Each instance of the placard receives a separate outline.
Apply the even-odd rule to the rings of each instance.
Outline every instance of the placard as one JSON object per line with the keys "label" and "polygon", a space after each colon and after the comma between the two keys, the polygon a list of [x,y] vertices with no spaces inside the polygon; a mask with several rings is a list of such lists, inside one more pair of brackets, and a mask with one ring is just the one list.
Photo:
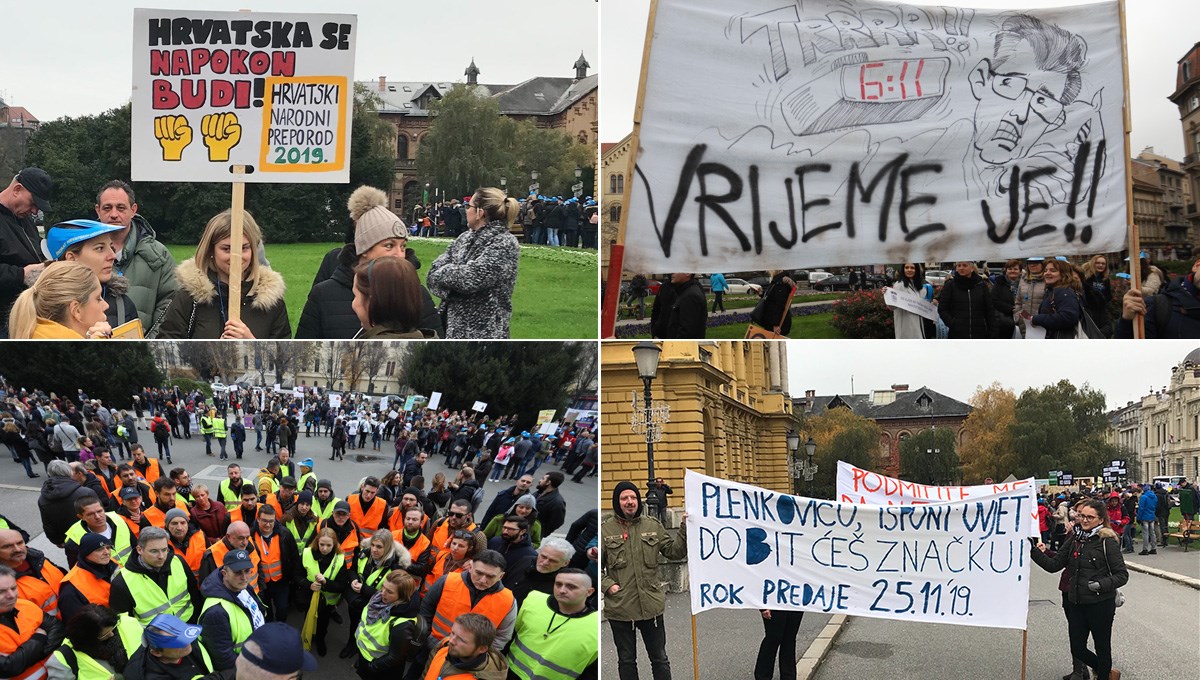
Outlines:
{"label": "placard", "polygon": [[557,409],[539,410],[535,425],[540,426],[553,420]]}
{"label": "placard", "polygon": [[426,408],[434,410],[438,409],[440,405],[440,400],[442,396],[442,392],[432,392],[428,403],[426,406]]}
{"label": "placard", "polygon": [[937,307],[932,302],[910,292],[902,290],[897,287],[887,287],[883,288],[884,302],[889,306],[902,309],[935,322],[938,317]]}
{"label": "placard", "polygon": [[487,410],[487,403],[478,401],[475,401],[472,407],[472,411],[480,412],[481,413]]}
{"label": "placard", "polygon": [[161,181],[233,181],[232,166],[244,165],[248,174],[235,176],[237,181],[267,183],[347,183],[349,178],[354,88],[354,65],[357,36],[355,15],[148,9],[134,9],[131,159],[133,180]]}
{"label": "placard", "polygon": [[718,272],[908,262],[1000,260],[1046,254],[1079,255],[1123,250],[1126,240],[1121,23],[1116,0],[1062,8],[986,9],[901,4],[874,0],[811,0],[771,3],[721,0],[658,0],[653,39],[645,69],[644,99],[625,238],[624,270],[632,272]]}
{"label": "placard", "polygon": [[559,425],[557,422],[548,422],[541,425],[538,433],[543,435],[552,436],[557,432]]}

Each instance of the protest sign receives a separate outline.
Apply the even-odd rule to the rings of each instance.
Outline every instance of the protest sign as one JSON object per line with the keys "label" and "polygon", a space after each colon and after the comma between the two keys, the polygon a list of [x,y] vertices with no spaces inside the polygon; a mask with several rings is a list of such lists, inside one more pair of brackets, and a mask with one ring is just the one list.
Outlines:
{"label": "protest sign", "polygon": [[472,410],[481,413],[487,410],[487,404],[484,402],[476,401],[472,407]]}
{"label": "protest sign", "polygon": [[548,422],[541,425],[537,433],[544,435],[554,435],[557,431],[559,424],[556,422]]}
{"label": "protest sign", "polygon": [[932,321],[938,318],[937,307],[931,302],[912,293],[896,287],[885,287],[883,291],[884,301],[888,306],[902,309]]}
{"label": "protest sign", "polygon": [[[190,10],[138,9],[134,10],[131,139],[132,178],[136,180],[319,183],[349,182],[353,97],[353,73],[357,32],[355,15],[196,11]],[[234,174],[234,166],[244,166],[246,174]]]}
{"label": "protest sign", "polygon": [[882,618],[1025,629],[1029,589],[1028,544],[1022,519],[1027,514],[1029,501],[1023,489],[941,504],[894,506],[859,505],[788,495],[749,485],[710,477],[688,470],[685,474],[689,579],[692,613],[719,608],[806,610]]}
{"label": "protest sign", "polygon": [[330,393],[328,396],[330,406],[335,410],[341,407],[342,399],[341,395],[336,393]]}
{"label": "protest sign", "polygon": [[1027,536],[1039,536],[1036,500],[1036,486],[1033,478],[1004,483],[967,486],[933,486],[892,478],[860,468],[839,459],[836,478],[837,492],[836,498],[839,502],[878,505],[916,505],[959,501],[1013,491],[1026,492],[1028,499]]}
{"label": "protest sign", "polygon": [[437,410],[440,405],[440,400],[442,396],[442,392],[432,392],[431,396],[426,408],[434,410]]}
{"label": "protest sign", "polygon": [[904,5],[874,0],[791,0],[768,5],[720,0],[658,0],[645,60],[633,149],[638,149],[625,220],[623,270],[710,272],[928,261],[994,260],[1048,253],[1074,255],[1123,250],[1126,239],[1122,40],[1117,0],[1062,8],[992,9]]}
{"label": "protest sign", "polygon": [[538,416],[535,425],[540,426],[553,420],[557,409],[549,409],[547,410],[542,410],[538,412]]}

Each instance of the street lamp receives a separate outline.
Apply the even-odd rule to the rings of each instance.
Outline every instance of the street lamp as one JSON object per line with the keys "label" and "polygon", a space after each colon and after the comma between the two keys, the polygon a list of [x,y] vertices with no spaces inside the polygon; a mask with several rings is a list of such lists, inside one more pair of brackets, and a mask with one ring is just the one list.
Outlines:
{"label": "street lamp", "polygon": [[807,457],[807,465],[804,471],[804,475],[809,487],[809,496],[811,499],[813,492],[813,479],[817,471],[817,465],[813,463],[816,448],[816,444],[811,435],[806,441],[805,446]]}
{"label": "street lamp", "polygon": [[799,495],[799,474],[797,470],[798,458],[798,452],[800,444],[800,435],[793,429],[789,429],[786,436],[787,448],[791,455],[792,465],[789,466],[792,480],[792,495]]}
{"label": "street lamp", "polygon": [[574,170],[574,174],[576,179],[577,180],[581,179],[582,173],[582,168],[581,168],[577,166]]}
{"label": "street lamp", "polygon": [[530,172],[531,180],[532,180],[536,182],[537,181],[539,176],[539,172],[537,170],[533,170]]}
{"label": "street lamp", "polygon": [[500,179],[501,186],[503,191],[506,193],[506,189],[507,177],[502,176]]}
{"label": "street lamp", "polygon": [[[644,384],[643,407],[644,407],[643,424],[645,428],[648,464],[648,481],[652,483],[655,479],[653,461],[653,444],[655,438],[654,416],[652,406],[651,384],[657,374],[659,360],[661,353],[661,348],[653,342],[643,341],[636,344],[632,350],[634,354],[638,373]],[[661,436],[661,424],[657,434]]]}

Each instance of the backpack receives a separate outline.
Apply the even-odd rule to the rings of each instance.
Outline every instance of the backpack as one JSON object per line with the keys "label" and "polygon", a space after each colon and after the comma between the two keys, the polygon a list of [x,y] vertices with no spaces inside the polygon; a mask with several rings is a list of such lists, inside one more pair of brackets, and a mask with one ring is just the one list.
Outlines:
{"label": "backpack", "polygon": [[47,439],[47,446],[52,453],[59,454],[65,453],[61,442],[56,434],[59,427],[61,427],[61,422],[51,431],[50,435]]}

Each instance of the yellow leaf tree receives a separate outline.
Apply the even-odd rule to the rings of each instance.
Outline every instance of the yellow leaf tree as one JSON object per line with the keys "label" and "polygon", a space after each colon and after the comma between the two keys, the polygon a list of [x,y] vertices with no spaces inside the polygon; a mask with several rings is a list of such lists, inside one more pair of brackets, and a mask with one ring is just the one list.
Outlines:
{"label": "yellow leaf tree", "polygon": [[1007,477],[1016,467],[1016,454],[1013,448],[1011,427],[1015,422],[1016,395],[1010,390],[1003,387],[997,382],[993,382],[989,387],[977,389],[969,401],[973,409],[964,424],[965,442],[958,453],[962,464],[962,481],[966,485],[982,484],[984,479],[990,477],[997,481]]}

